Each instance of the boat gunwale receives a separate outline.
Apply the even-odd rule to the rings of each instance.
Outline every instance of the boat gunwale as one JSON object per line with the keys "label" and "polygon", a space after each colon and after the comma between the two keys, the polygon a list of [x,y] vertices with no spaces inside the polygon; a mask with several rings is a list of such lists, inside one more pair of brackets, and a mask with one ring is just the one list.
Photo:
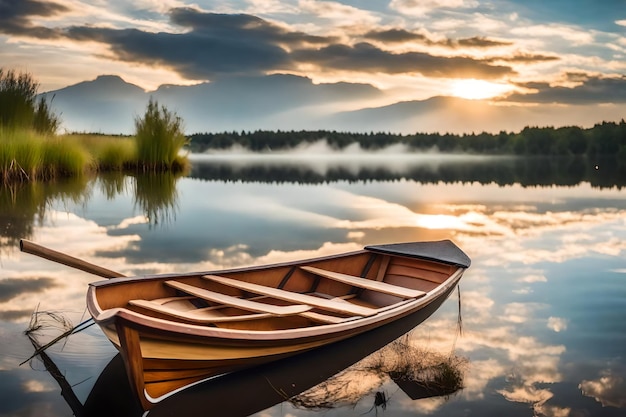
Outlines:
{"label": "boat gunwale", "polygon": [[89,287],[97,287],[123,284],[129,281],[142,281],[159,280],[165,278],[183,278],[207,275],[214,275],[236,273],[248,272],[285,267],[295,266],[322,261],[324,261],[365,254],[375,252],[363,249],[358,251],[347,252],[319,257],[270,264],[256,265],[233,268],[217,270],[198,271],[179,273],[174,273],[154,274],[120,277],[97,281],[89,283]]}

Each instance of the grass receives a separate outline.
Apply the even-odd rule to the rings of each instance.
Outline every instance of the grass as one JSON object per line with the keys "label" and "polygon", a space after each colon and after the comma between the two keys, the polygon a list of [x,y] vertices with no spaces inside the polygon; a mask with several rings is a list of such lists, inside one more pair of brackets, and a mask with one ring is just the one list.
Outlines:
{"label": "grass", "polygon": [[[33,130],[0,128],[0,183],[9,184],[18,182],[43,181],[67,177],[76,177],[92,172],[133,171],[163,171],[182,172],[188,168],[188,162],[185,156],[180,155],[178,146],[184,143],[181,138],[168,142],[151,141],[152,145],[148,145],[148,139],[141,140],[136,137],[128,137],[82,134],[73,134],[57,136],[39,134]],[[153,148],[153,155],[148,160],[138,152],[140,148],[146,149]]]}
{"label": "grass", "polygon": [[43,168],[42,143],[35,135],[25,131],[10,131],[0,130],[0,136],[3,140],[0,144],[0,169],[3,182],[6,183],[33,180],[39,176]]}
{"label": "grass", "polygon": [[129,168],[136,164],[137,158],[136,146],[132,137],[123,137],[99,135],[77,134],[64,136],[68,139],[76,139],[89,149],[96,164],[99,171],[120,171],[124,169]]}
{"label": "grass", "polygon": [[135,138],[127,138],[99,135],[74,135],[56,136],[61,120],[52,112],[50,103],[43,96],[37,102],[36,93],[39,85],[30,74],[0,69],[0,146],[0,181],[5,184],[20,182],[79,176],[89,171],[109,171],[134,170],[177,173],[188,170],[189,162],[180,152],[188,141],[185,135],[181,118],[151,98],[143,116],[135,119]]}
{"label": "grass", "polygon": [[7,184],[21,182],[80,176],[89,171],[103,171],[138,170],[156,172],[168,171],[178,173],[189,168],[188,159],[179,153],[188,140],[184,134],[182,119],[151,98],[147,106],[144,116],[135,118],[135,138],[127,138],[99,135],[75,135],[55,136],[61,121],[51,110],[51,101],[42,96],[37,102],[37,90],[39,85],[29,73],[0,68],[0,182]]}
{"label": "grass", "polygon": [[93,156],[82,143],[74,138],[51,137],[42,142],[42,148],[43,178],[73,177],[81,176],[93,166]]}

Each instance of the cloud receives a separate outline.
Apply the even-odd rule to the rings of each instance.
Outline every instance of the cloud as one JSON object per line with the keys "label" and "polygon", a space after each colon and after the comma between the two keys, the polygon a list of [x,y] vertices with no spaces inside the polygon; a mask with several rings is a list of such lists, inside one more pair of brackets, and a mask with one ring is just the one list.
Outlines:
{"label": "cloud", "polygon": [[501,46],[507,46],[512,44],[512,42],[504,41],[492,40],[482,36],[469,37],[471,38],[460,39],[457,41],[452,41],[451,44],[453,45],[457,44],[458,46],[465,47],[472,47],[481,48]]}
{"label": "cloud", "polygon": [[518,279],[518,282],[530,283],[543,282],[547,282],[547,279],[543,274],[537,273],[533,274],[529,274],[522,277]]}
{"label": "cloud", "polygon": [[507,46],[512,45],[512,42],[495,40],[482,36],[476,36],[468,38],[438,40],[434,40],[420,33],[413,32],[403,29],[387,29],[385,30],[372,30],[362,35],[367,39],[388,43],[402,43],[412,41],[417,41],[429,45],[443,46],[451,48],[457,48],[461,47],[466,48],[485,48]]}
{"label": "cloud", "polygon": [[504,310],[504,314],[501,318],[505,321],[516,323],[523,323],[529,320],[532,316],[533,311],[544,307],[543,305],[536,303],[510,303],[505,306]]}
{"label": "cloud", "polygon": [[387,29],[385,30],[372,30],[364,34],[364,38],[377,41],[389,43],[401,43],[409,41],[414,41],[431,42],[425,35],[405,30],[406,29]]}
{"label": "cloud", "polygon": [[523,88],[532,89],[533,92],[525,94],[521,93],[517,93],[510,95],[502,100],[510,102],[539,103],[552,103],[575,104],[580,105],[598,103],[626,103],[626,76],[622,75],[618,76],[603,76],[572,74],[567,74],[571,82],[576,82],[574,86],[566,85],[552,85],[548,83],[530,83],[518,85]]}
{"label": "cloud", "polygon": [[527,37],[536,37],[553,39],[558,38],[565,40],[575,46],[587,45],[593,43],[594,39],[594,35],[585,30],[580,29],[575,27],[571,27],[563,25],[553,24],[548,24],[544,25],[533,25],[519,26],[511,30],[511,33],[518,36]]}
{"label": "cloud", "polygon": [[406,15],[419,16],[437,9],[446,8],[450,9],[461,8],[472,8],[477,6],[479,2],[472,0],[392,0],[389,6],[390,8]]}
{"label": "cloud", "polygon": [[305,49],[293,52],[293,56],[295,60],[312,64],[328,69],[375,72],[390,74],[421,74],[427,76],[453,78],[478,78],[493,79],[515,74],[513,70],[507,66],[490,65],[486,62],[466,57],[448,57],[436,56],[421,52],[391,53],[378,48],[370,43],[362,42],[353,46],[336,44],[319,49]]}
{"label": "cloud", "polygon": [[[436,56],[422,52],[391,53],[364,41],[354,45],[339,43],[335,37],[313,35],[290,29],[249,14],[222,14],[205,12],[188,7],[171,9],[168,14],[171,24],[183,28],[183,32],[155,32],[133,28],[117,28],[86,25],[52,29],[42,27],[31,33],[33,27],[25,20],[20,25],[25,34],[42,38],[55,38],[62,35],[71,40],[84,42],[93,41],[107,45],[109,57],[113,60],[144,64],[148,66],[168,68],[189,79],[213,79],[221,75],[256,75],[280,71],[284,72],[295,71],[302,65],[314,65],[327,71],[340,70],[356,72],[374,72],[386,74],[421,74],[427,76],[450,78],[478,78],[493,79],[516,74],[510,67],[468,57],[456,57]],[[447,42],[448,47],[486,47],[500,44],[485,38],[476,37]],[[392,37],[409,36],[409,32],[370,32],[369,36],[380,39]],[[63,6],[49,6],[28,13],[55,13],[66,10]],[[336,13],[345,13],[348,9],[327,1],[323,6],[332,9]],[[424,38],[426,42],[434,42]]]}
{"label": "cloud", "polygon": [[8,278],[0,281],[0,302],[6,302],[24,293],[39,293],[44,291],[48,288],[56,286],[53,279],[49,278],[21,279],[19,278]]}
{"label": "cloud", "polygon": [[70,11],[67,7],[61,4],[47,1],[27,0],[2,0],[0,3],[0,33],[19,35],[24,35],[37,38],[56,38],[58,34],[56,30],[40,26],[33,25],[30,19],[32,17],[50,17]]}
{"label": "cloud", "polygon": [[33,311],[32,309],[27,309],[23,310],[12,310],[0,311],[0,321],[4,321],[7,322],[12,321],[17,322],[26,320],[32,315]]}
{"label": "cloud", "polygon": [[168,67],[190,79],[208,79],[220,74],[250,74],[261,73],[283,67],[288,67],[290,59],[287,52],[280,44],[292,45],[307,42],[318,42],[319,38],[297,32],[290,32],[256,17],[248,15],[226,15],[200,12],[192,9],[172,9],[170,16],[172,22],[191,30],[185,33],[147,32],[135,29],[120,29],[85,27],[73,27],[67,30],[67,36],[75,40],[84,41],[97,41],[108,45],[114,58],[118,60],[143,63],[147,65]]}
{"label": "cloud", "polygon": [[172,23],[192,29],[192,32],[200,34],[209,39],[218,39],[232,37],[248,42],[255,41],[277,44],[298,45],[304,43],[317,44],[327,42],[328,38],[317,36],[309,35],[302,32],[292,31],[255,16],[244,14],[227,14],[207,13],[191,8],[175,8],[168,12]]}
{"label": "cloud", "polygon": [[377,24],[381,18],[368,11],[363,10],[359,8],[343,4],[339,2],[314,0],[298,0],[298,7],[299,11],[309,13],[323,19],[332,20],[341,25],[345,25],[348,21],[350,26],[358,25],[366,25],[371,26]]}
{"label": "cloud", "polygon": [[560,60],[560,58],[556,56],[539,54],[526,53],[522,52],[523,53],[517,53],[510,56],[496,57],[491,59],[492,62],[501,61],[515,63],[525,64],[529,64],[533,63],[555,61]]}
{"label": "cloud", "polygon": [[624,393],[626,390],[626,382],[624,378],[609,371],[606,371],[602,376],[594,380],[583,380],[579,385],[583,395],[593,398],[604,406],[619,408],[626,408],[626,397],[624,397]]}
{"label": "cloud", "polygon": [[547,323],[548,328],[556,332],[566,331],[568,325],[568,321],[566,319],[550,316]]}

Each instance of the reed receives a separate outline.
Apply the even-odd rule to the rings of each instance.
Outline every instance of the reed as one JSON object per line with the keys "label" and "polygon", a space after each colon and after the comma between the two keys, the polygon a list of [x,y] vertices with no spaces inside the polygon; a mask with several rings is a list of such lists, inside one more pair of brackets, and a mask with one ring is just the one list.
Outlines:
{"label": "reed", "polygon": [[136,118],[135,123],[136,132],[135,136],[137,147],[137,162],[144,171],[148,170],[157,171],[167,170],[178,171],[184,169],[186,159],[180,156],[180,152],[188,140],[183,132],[183,126],[182,119],[170,111],[164,106],[159,107],[158,102],[150,98],[143,118]]}
{"label": "reed", "polygon": [[41,143],[43,159],[42,175],[44,179],[50,179],[60,177],[81,176],[88,170],[92,170],[95,161],[90,153],[78,140],[58,137],[44,139]]}
{"label": "reed", "polygon": [[87,135],[83,134],[79,135],[74,134],[67,137],[71,138],[75,138],[83,144],[91,153],[94,161],[99,171],[120,171],[135,166],[137,162],[137,153],[135,141],[130,137],[124,137],[97,135]]}
{"label": "reed", "polygon": [[40,174],[42,166],[42,150],[40,143],[33,134],[27,131],[20,131],[0,129],[0,136],[2,139],[0,147],[0,175],[3,183],[9,183],[15,181],[24,181],[35,180]]}
{"label": "reed", "polygon": [[[188,159],[179,152],[187,139],[178,131],[179,127],[168,127],[157,123],[156,134],[148,141],[145,135],[137,138],[99,135],[73,134],[58,136],[40,134],[33,130],[0,128],[0,183],[6,183],[48,180],[61,177],[78,176],[91,172],[132,171],[138,170],[158,172],[168,171],[175,172],[185,172],[189,166]],[[170,124],[171,119],[165,118],[165,125]]]}

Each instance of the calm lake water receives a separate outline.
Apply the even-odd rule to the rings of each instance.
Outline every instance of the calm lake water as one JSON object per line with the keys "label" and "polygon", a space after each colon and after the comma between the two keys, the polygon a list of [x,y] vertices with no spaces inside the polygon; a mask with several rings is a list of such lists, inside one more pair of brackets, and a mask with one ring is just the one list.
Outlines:
{"label": "calm lake water", "polygon": [[[35,349],[25,334],[34,311],[40,311],[36,338],[43,343],[61,333],[60,315],[75,325],[88,318],[84,302],[87,283],[100,279],[18,251],[20,237],[129,275],[214,269],[284,261],[359,249],[368,244],[423,240],[451,239],[473,259],[458,289],[430,318],[411,331],[403,341],[417,351],[420,358],[453,357],[464,375],[462,390],[447,396],[414,399],[393,380],[367,371],[367,360],[393,362],[395,353],[387,349],[328,380],[335,373],[350,365],[347,354],[363,355],[389,335],[381,333],[290,361],[226,378],[175,397],[148,415],[354,416],[358,415],[501,416],[626,416],[626,174],[615,164],[583,161],[523,161],[510,159],[452,157],[390,153],[371,155],[280,155],[276,156],[234,155],[193,156],[193,169],[186,177],[117,175],[52,184],[31,184],[0,191],[0,416],[141,415],[129,398],[116,352],[95,325],[60,342],[47,351],[62,378],[54,378],[39,358],[25,362]],[[282,401],[316,383],[323,383],[290,401]],[[73,393],[62,390],[57,380],[64,378]],[[278,387],[279,381],[286,381],[289,392]],[[386,400],[375,406],[376,393]]]}

